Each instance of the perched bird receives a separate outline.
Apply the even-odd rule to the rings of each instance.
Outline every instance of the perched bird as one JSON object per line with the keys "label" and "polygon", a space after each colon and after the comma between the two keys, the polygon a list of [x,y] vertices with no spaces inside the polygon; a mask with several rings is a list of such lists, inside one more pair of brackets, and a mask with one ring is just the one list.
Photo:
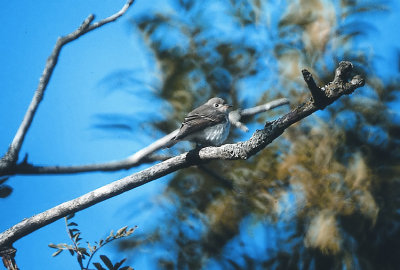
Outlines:
{"label": "perched bird", "polygon": [[208,145],[212,145],[217,146],[222,144],[228,137],[230,126],[228,109],[232,106],[226,104],[222,98],[214,97],[209,100],[204,104],[190,112],[185,118],[177,135],[172,139],[174,145],[178,141],[182,140],[191,141],[203,146]]}

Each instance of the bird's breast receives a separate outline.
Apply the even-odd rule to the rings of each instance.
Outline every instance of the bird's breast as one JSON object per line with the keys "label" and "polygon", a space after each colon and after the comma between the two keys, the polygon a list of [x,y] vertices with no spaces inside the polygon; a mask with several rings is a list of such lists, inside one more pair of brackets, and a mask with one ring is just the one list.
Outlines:
{"label": "bird's breast", "polygon": [[212,126],[205,129],[203,133],[206,141],[214,145],[221,145],[227,138],[229,133],[230,125],[229,121],[225,122],[227,123],[223,123]]}

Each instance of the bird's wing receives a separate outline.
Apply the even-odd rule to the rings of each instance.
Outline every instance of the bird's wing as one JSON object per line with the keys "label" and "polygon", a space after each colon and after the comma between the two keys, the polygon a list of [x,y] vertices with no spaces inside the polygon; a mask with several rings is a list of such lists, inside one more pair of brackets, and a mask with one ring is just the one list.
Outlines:
{"label": "bird's wing", "polygon": [[226,121],[226,115],[223,113],[219,112],[215,112],[204,114],[199,114],[194,111],[193,111],[186,117],[185,118],[182,124],[178,134],[175,137],[176,140],[186,137],[186,136],[195,132],[217,124],[222,123]]}

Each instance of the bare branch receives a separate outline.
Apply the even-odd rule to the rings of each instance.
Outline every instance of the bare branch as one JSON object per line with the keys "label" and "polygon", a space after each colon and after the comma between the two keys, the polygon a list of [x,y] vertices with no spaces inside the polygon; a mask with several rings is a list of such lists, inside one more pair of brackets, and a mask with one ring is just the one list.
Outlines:
{"label": "bare branch", "polygon": [[346,61],[339,62],[339,66],[336,70],[334,80],[327,85],[321,88],[317,86],[313,78],[311,73],[306,69],[302,70],[303,77],[311,93],[314,105],[320,109],[322,109],[329,105],[337,99],[338,95],[342,95],[342,93],[338,93],[336,89],[337,85],[342,84],[343,91],[345,91],[344,94],[349,94],[353,92],[356,88],[363,86],[365,82],[363,78],[359,75],[354,76],[349,82],[353,69],[353,63]]}
{"label": "bare branch", "polygon": [[289,100],[285,98],[281,98],[281,99],[274,100],[265,104],[260,105],[255,107],[241,110],[237,110],[233,111],[229,114],[229,119],[232,124],[238,128],[245,132],[248,132],[248,128],[241,122],[240,121],[242,117],[246,117],[253,116],[259,113],[265,112],[280,106],[289,104]]}
{"label": "bare branch", "polygon": [[248,116],[252,116],[260,113],[265,112],[280,106],[289,104],[289,100],[286,98],[280,98],[282,99],[277,99],[272,101],[265,104],[260,105],[252,108],[244,109],[241,112],[241,116],[243,117]]}
{"label": "bare branch", "polygon": [[128,160],[135,162],[136,162],[151,154],[160,149],[164,148],[171,140],[171,139],[175,137],[179,131],[179,129],[177,129],[172,132],[154,142],[148,146],[140,150],[134,154],[129,157],[128,156]]}
{"label": "bare branch", "polygon": [[15,165],[18,160],[18,156],[24,139],[39,105],[43,98],[44,93],[58,60],[60,52],[63,46],[75,40],[81,36],[110,22],[114,21],[125,13],[132,4],[134,0],[128,0],[121,10],[113,15],[105,19],[91,25],[94,19],[94,15],[89,15],[87,19],[84,20],[80,27],[73,32],[63,37],[59,37],[53,50],[47,61],[32,100],[18,129],[12,141],[6,154],[0,159],[0,170],[11,166]]}
{"label": "bare branch", "polygon": [[17,164],[14,166],[1,172],[0,175],[26,175],[49,174],[71,174],[87,172],[102,171],[109,171],[126,170],[138,166],[142,164],[149,163],[157,161],[162,161],[170,158],[170,156],[162,155],[150,155],[144,156],[140,159],[134,159],[134,160],[129,157],[125,159],[106,162],[104,163],[99,163],[82,165],[68,166],[40,166],[31,164],[27,162],[24,162]]}
{"label": "bare branch", "polygon": [[88,26],[88,28],[87,32],[91,31],[104,25],[105,24],[112,22],[116,20],[124,14],[132,4],[133,4],[134,0],[128,0],[125,4],[120,11],[111,16],[93,24]]}
{"label": "bare branch", "polygon": [[[174,136],[180,131],[177,129],[152,143],[148,146],[140,150],[134,154],[124,159],[100,163],[71,166],[40,166],[28,163],[27,157],[23,162],[2,170],[0,168],[0,175],[13,175],[17,174],[21,175],[34,174],[70,174],[86,172],[101,171],[114,171],[128,169],[138,166],[145,163],[150,163],[156,161],[165,160],[166,156],[157,156],[153,155],[154,152],[166,147]],[[267,111],[272,109],[289,103],[288,99],[282,98],[284,99],[278,99],[256,107],[242,110],[238,110],[231,112],[229,116],[232,124],[242,129],[247,127],[240,122],[241,116],[250,116]]]}
{"label": "bare branch", "polygon": [[[61,204],[53,208],[22,221],[0,234],[0,249],[12,245],[14,242],[38,229],[47,225],[69,214],[80,211],[100,202],[130,190],[171,173],[183,168],[204,163],[217,159],[233,160],[242,159],[246,159],[254,155],[264,148],[283,133],[285,129],[321,108],[315,105],[315,100],[311,99],[306,102],[275,121],[266,123],[263,129],[256,131],[249,140],[232,144],[226,144],[219,147],[208,147],[200,149],[196,149],[164,161],[144,170],[131,175],[111,183],[70,201]],[[359,76],[355,76],[348,83],[344,78],[349,75],[352,70],[352,64],[349,62],[341,62],[336,71],[337,77],[327,86],[320,88],[324,90],[324,97],[323,99],[326,103],[319,104],[324,107],[333,102],[343,95],[352,93],[355,89],[364,85],[364,80]],[[302,74],[310,74],[305,69]]]}

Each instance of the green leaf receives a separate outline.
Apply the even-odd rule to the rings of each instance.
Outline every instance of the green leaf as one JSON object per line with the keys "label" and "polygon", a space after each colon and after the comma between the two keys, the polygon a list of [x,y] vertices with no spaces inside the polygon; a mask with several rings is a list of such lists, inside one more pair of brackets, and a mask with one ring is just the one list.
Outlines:
{"label": "green leaf", "polygon": [[119,269],[120,270],[135,270],[133,268],[129,266],[126,266]]}
{"label": "green leaf", "polygon": [[71,256],[74,256],[75,250],[70,248],[68,249],[66,249],[70,252]]}
{"label": "green leaf", "polygon": [[98,270],[106,270],[105,267],[104,269],[100,263],[93,263],[93,264],[96,268]]}
{"label": "green leaf", "polygon": [[73,237],[75,242],[79,242],[82,238],[78,237],[80,236],[80,233],[76,233],[78,234],[74,235],[74,237]]}
{"label": "green leaf", "polygon": [[53,256],[51,257],[54,257],[61,253],[63,250],[64,249],[59,249],[51,255]]}
{"label": "green leaf", "polygon": [[108,257],[104,255],[100,255],[101,260],[102,260],[109,270],[113,270],[113,268],[114,268],[112,263]]}
{"label": "green leaf", "polygon": [[124,259],[114,265],[114,269],[117,269],[118,270],[122,264],[126,261],[126,258],[124,258]]}
{"label": "green leaf", "polygon": [[51,243],[47,245],[51,248],[59,249],[57,248],[59,248],[58,245]]}
{"label": "green leaf", "polygon": [[69,226],[78,226],[78,224],[74,222],[72,222],[67,225]]}
{"label": "green leaf", "polygon": [[64,243],[58,244],[49,243],[51,244],[47,245],[51,248],[60,249],[68,249],[70,246]]}
{"label": "green leaf", "polygon": [[90,256],[88,253],[86,248],[80,247],[79,246],[78,251],[82,254],[83,254],[87,256]]}
{"label": "green leaf", "polygon": [[137,226],[136,226],[132,228],[131,228],[128,230],[126,235],[128,236],[132,234],[137,228]]}
{"label": "green leaf", "polygon": [[63,243],[64,244],[58,244],[57,247],[59,248],[70,249],[74,249],[74,246]]}
{"label": "green leaf", "polygon": [[125,233],[128,227],[129,226],[125,226],[121,228],[117,231],[116,236],[119,236]]}
{"label": "green leaf", "polygon": [[91,246],[89,242],[87,242],[87,245],[90,252],[93,253],[93,249],[94,250],[92,246]]}

